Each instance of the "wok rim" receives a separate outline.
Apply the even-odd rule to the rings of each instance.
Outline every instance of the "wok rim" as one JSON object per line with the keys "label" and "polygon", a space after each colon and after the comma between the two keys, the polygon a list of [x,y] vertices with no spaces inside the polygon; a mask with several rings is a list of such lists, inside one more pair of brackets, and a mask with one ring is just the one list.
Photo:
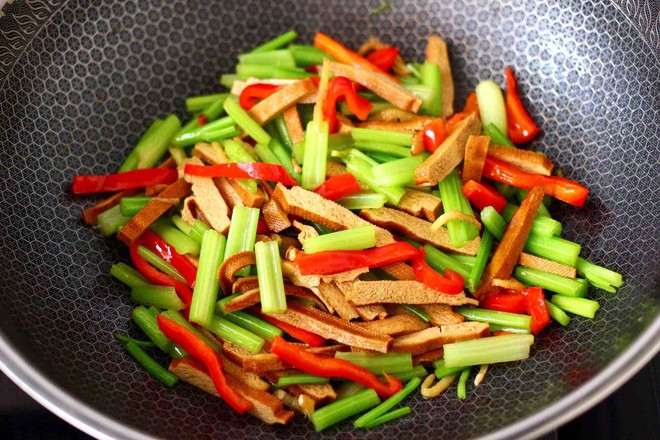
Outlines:
{"label": "wok rim", "polygon": [[[644,366],[660,351],[660,314],[654,320],[632,344],[592,378],[554,403],[535,413],[501,429],[484,434],[481,438],[491,440],[515,438],[530,439],[540,436],[577,417],[610,395]],[[87,434],[100,439],[152,439],[157,438],[112,418],[97,410],[90,407],[82,401],[51,381],[40,372],[31,368],[30,364],[9,342],[5,335],[0,332],[0,369],[27,394],[47,409],[59,417]]]}

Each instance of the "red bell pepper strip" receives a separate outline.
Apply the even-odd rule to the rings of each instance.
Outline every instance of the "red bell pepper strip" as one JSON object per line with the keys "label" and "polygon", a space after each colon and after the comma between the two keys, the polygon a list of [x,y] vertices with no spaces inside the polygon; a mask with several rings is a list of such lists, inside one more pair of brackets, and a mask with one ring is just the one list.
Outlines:
{"label": "red bell pepper strip", "polygon": [[197,126],[200,127],[201,127],[207,124],[208,122],[208,118],[204,114],[200,114],[198,115],[197,116]]}
{"label": "red bell pepper strip", "polygon": [[370,61],[344,46],[340,43],[323,33],[319,32],[315,34],[314,41],[314,46],[322,50],[339,62],[351,65],[351,66],[377,72],[386,76],[393,81],[400,83],[399,79],[392,75],[382,70]]}
{"label": "red bell pepper strip", "polygon": [[129,251],[131,259],[137,270],[149,281],[154,284],[174,287],[179,298],[189,307],[192,301],[193,294],[191,290],[184,282],[177,280],[170,276],[159,271],[151,265],[138,254],[138,246],[145,244],[141,237],[134,244],[130,246]]}
{"label": "red bell pepper strip", "polygon": [[525,310],[526,297],[522,293],[514,291],[505,291],[507,290],[490,295],[483,299],[480,303],[480,307],[487,309],[519,314],[524,314],[526,309]]}
{"label": "red bell pepper strip", "polygon": [[426,286],[445,294],[457,294],[463,292],[464,280],[460,274],[449,269],[445,269],[444,276],[436,271],[427,264],[425,257],[425,252],[423,248],[418,249],[419,255],[411,260],[411,264],[415,277]]}
{"label": "red bell pepper strip", "polygon": [[547,176],[525,172],[507,163],[491,157],[487,156],[482,173],[483,177],[516,187],[529,190],[536,186],[542,186],[546,195],[549,195],[572,205],[577,206],[583,206],[586,200],[589,190],[583,186],[576,182],[565,178],[553,176]]}
{"label": "red bell pepper strip", "polygon": [[444,122],[439,118],[432,121],[424,127],[423,132],[423,141],[425,149],[433,154],[442,143],[443,143],[447,136],[447,131]]}
{"label": "red bell pepper strip", "polygon": [[263,217],[259,217],[258,223],[257,226],[257,234],[268,234],[271,232],[269,227],[268,224]]}
{"label": "red bell pepper strip", "polygon": [[160,331],[164,333],[166,337],[186,351],[189,355],[203,363],[208,371],[216,389],[221,398],[231,406],[236,411],[241,414],[251,409],[254,405],[230,387],[223,372],[222,365],[222,360],[219,355],[214,351],[193,333],[189,330],[177,323],[161,315],[157,315],[157,320]]}
{"label": "red bell pepper strip", "polygon": [[286,341],[279,336],[274,338],[270,351],[286,362],[301,371],[319,376],[333,378],[342,378],[354,381],[374,390],[380,397],[389,397],[402,389],[401,380],[384,373],[387,383],[382,382],[376,375],[364,368],[343,359],[323,357],[309,352],[301,347]]}
{"label": "red bell pepper strip", "polygon": [[399,53],[399,49],[395,47],[385,47],[387,48],[378,49],[373,51],[366,56],[366,59],[371,62],[384,72],[389,72],[392,68],[396,61],[397,57]]}
{"label": "red bell pepper strip", "polygon": [[112,174],[100,175],[84,175],[74,176],[73,182],[71,187],[73,194],[86,194],[134,189],[163,184],[168,185],[175,182],[178,177],[178,173],[176,169],[170,168],[149,168]]}
{"label": "red bell pepper strip", "polygon": [[473,180],[470,180],[464,184],[462,188],[464,194],[472,204],[480,210],[483,210],[486,206],[491,206],[499,213],[501,213],[508,201],[495,189],[484,183],[480,183]]}
{"label": "red bell pepper strip", "polygon": [[307,344],[311,347],[320,347],[325,345],[327,341],[326,339],[316,334],[281,321],[273,317],[273,316],[262,313],[257,307],[251,307],[249,310],[258,315],[262,319],[281,329],[291,337]]}
{"label": "red bell pepper strip", "polygon": [[342,76],[338,76],[330,80],[326,97],[323,108],[323,113],[325,118],[329,123],[329,132],[333,133],[337,130],[336,105],[337,103],[345,100],[350,111],[361,120],[366,120],[373,106],[369,100],[357,94],[354,84],[347,78]]}
{"label": "red bell pepper strip", "polygon": [[261,100],[266,98],[278,90],[281,87],[273,84],[257,83],[248,86],[244,88],[239,97],[239,103],[244,110],[249,110],[257,104]]}
{"label": "red bell pepper strip", "polygon": [[197,273],[197,268],[185,256],[178,253],[172,246],[151,230],[147,230],[143,234],[141,238],[144,246],[148,247],[152,251],[158,255],[173,266],[186,281],[190,287],[194,287],[194,285]]}
{"label": "red bell pepper strip", "polygon": [[511,141],[515,143],[523,143],[531,141],[539,132],[539,128],[533,121],[524,107],[517,91],[517,83],[515,77],[511,68],[507,66],[505,69],[506,77],[506,96],[505,100],[508,124],[508,136]]}
{"label": "red bell pepper strip", "polygon": [[185,174],[196,176],[207,177],[249,178],[260,180],[267,180],[281,183],[287,186],[295,186],[299,184],[286,170],[283,166],[276,164],[270,164],[259,162],[235,162],[209,166],[202,165],[188,164],[185,167]]}
{"label": "red bell pepper strip", "polygon": [[463,109],[461,113],[468,115],[471,113],[476,113],[478,117],[480,115],[477,98],[475,92],[471,92],[468,96],[466,100],[466,102]]}
{"label": "red bell pepper strip", "polygon": [[542,288],[538,287],[529,287],[521,292],[525,297],[525,307],[526,313],[530,315],[532,319],[531,322],[530,329],[532,333],[537,334],[547,325],[551,322]]}
{"label": "red bell pepper strip", "polygon": [[458,112],[449,117],[445,122],[445,126],[447,134],[450,134],[454,129],[458,123],[459,122],[464,119],[469,115],[468,113],[460,112]]}
{"label": "red bell pepper strip", "polygon": [[342,251],[326,251],[309,254],[302,252],[298,253],[294,261],[303,275],[327,275],[365,267],[374,268],[381,267],[393,263],[409,260],[419,256],[419,251],[410,244],[406,242],[397,242],[391,244],[366,250]]}
{"label": "red bell pepper strip", "polygon": [[329,200],[334,201],[347,196],[358,193],[361,191],[360,185],[357,179],[350,173],[336,175],[331,177],[313,191],[314,192]]}

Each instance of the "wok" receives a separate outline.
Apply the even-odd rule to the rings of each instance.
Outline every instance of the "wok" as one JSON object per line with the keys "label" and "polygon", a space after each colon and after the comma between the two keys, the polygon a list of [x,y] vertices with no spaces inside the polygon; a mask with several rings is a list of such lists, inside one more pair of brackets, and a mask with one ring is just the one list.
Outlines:
{"label": "wok", "polygon": [[[503,84],[503,66],[514,65],[526,106],[544,131],[531,147],[546,153],[568,177],[584,182],[591,190],[586,207],[578,210],[557,202],[551,209],[563,223],[566,237],[582,244],[588,259],[622,272],[626,283],[616,295],[593,290],[602,307],[593,321],[575,317],[567,329],[553,324],[536,342],[530,360],[491,368],[486,381],[462,402],[450,393],[432,401],[413,400],[413,416],[368,433],[375,438],[409,435],[421,438],[461,438],[488,435],[493,439],[535,436],[571,419],[613,391],[659,350],[658,285],[660,237],[660,202],[657,191],[660,126],[659,4],[645,0],[591,1],[391,1],[391,7],[374,16],[369,13],[380,1],[258,1],[81,1],[37,0],[5,4],[0,18],[0,367],[23,389],[56,414],[94,436],[111,438],[267,438],[311,435],[311,425],[300,418],[288,427],[269,427],[252,418],[234,415],[223,402],[185,384],[170,392],[148,377],[112,338],[117,331],[139,335],[129,322],[130,305],[126,289],[107,275],[111,264],[128,257],[115,239],[101,239],[98,233],[81,225],[79,211],[93,199],[72,198],[67,191],[73,175],[114,171],[153,118],[173,112],[185,118],[184,97],[221,90],[216,78],[232,69],[237,54],[292,27],[307,41],[320,29],[355,47],[372,34],[397,44],[406,60],[421,59],[426,37],[434,31],[449,39],[459,106],[480,79],[492,78]],[[351,438],[358,435],[346,423],[327,431],[323,436]]]}

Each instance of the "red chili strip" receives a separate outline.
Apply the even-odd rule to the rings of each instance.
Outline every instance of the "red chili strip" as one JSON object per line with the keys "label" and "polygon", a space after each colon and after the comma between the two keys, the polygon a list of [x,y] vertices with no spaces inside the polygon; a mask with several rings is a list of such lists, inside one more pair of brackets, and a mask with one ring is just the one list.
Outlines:
{"label": "red chili strip", "polygon": [[74,176],[73,182],[71,188],[73,194],[86,194],[117,191],[134,189],[163,184],[168,185],[174,183],[178,177],[178,173],[176,169],[168,168],[149,168],[112,174],[100,175],[84,175]]}

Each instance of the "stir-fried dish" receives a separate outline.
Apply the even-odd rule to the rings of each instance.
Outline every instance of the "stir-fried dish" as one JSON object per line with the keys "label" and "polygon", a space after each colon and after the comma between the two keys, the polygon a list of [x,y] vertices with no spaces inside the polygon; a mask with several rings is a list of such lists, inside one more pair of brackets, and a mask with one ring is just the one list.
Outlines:
{"label": "stir-fried dish", "polygon": [[[454,87],[446,42],[438,36],[429,36],[424,62],[405,62],[396,48],[372,37],[355,52],[321,32],[315,35],[313,45],[292,44],[298,35],[292,30],[238,57],[235,73],[222,75],[220,82],[229,92],[186,98],[190,120],[183,125],[175,114],[153,122],[115,174],[73,177],[73,194],[112,193],[110,197],[83,211],[84,222],[128,245],[131,264],[117,262],[110,274],[130,288],[135,337],[116,335],[127,351],[151,375],[169,388],[182,380],[218,396],[239,413],[247,412],[269,424],[287,424],[298,411],[309,418],[318,432],[355,415],[354,427],[369,429],[412,412],[402,401],[417,390],[430,400],[456,385],[459,400],[483,381],[490,365],[527,359],[535,339],[549,325],[569,326],[569,314],[594,319],[599,302],[586,298],[590,285],[612,293],[623,284],[621,275],[580,258],[581,245],[561,238],[562,226],[548,211],[552,199],[578,207],[584,204],[589,191],[579,183],[559,176],[547,155],[515,146],[530,142],[540,132],[520,99],[512,68],[505,68],[505,93],[493,80],[482,80],[458,112],[454,107]],[[159,350],[172,358],[167,369],[162,363]],[[467,383],[474,372],[474,387]]]}

